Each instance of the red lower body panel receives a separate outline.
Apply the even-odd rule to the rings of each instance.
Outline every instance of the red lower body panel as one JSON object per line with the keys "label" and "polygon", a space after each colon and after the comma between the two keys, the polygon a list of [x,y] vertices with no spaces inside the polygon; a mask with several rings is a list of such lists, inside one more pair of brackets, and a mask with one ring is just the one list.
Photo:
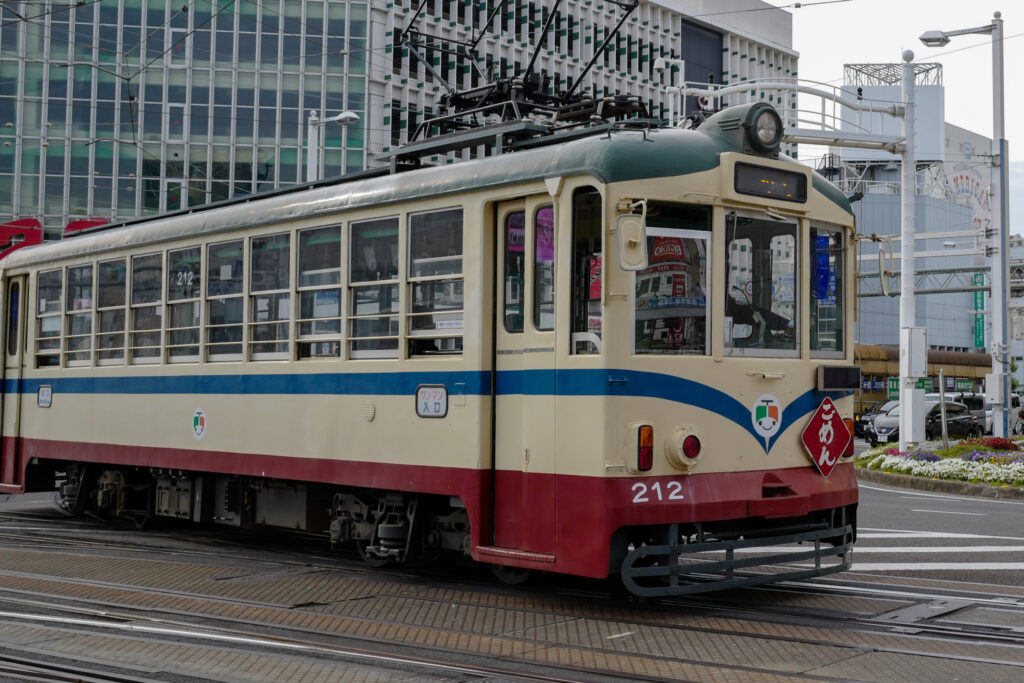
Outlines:
{"label": "red lower body panel", "polygon": [[26,439],[15,445],[14,439],[4,438],[2,446],[4,457],[2,492],[22,493],[26,465],[32,458],[176,469],[310,482],[460,497],[469,512],[474,557],[480,560],[599,578],[607,575],[612,534],[624,527],[752,518],[782,519],[803,516],[809,512],[846,506],[858,502],[854,464],[840,463],[826,480],[809,462],[805,467],[777,470],[650,477],[596,477],[498,472],[499,495],[492,528],[491,471],[483,470],[278,456]]}

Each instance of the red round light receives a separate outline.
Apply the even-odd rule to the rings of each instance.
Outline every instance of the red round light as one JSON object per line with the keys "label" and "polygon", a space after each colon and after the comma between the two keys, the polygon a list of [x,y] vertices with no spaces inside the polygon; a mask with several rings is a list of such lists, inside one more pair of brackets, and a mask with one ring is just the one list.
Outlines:
{"label": "red round light", "polygon": [[701,447],[700,439],[693,435],[689,435],[684,440],[682,449],[684,456],[690,459],[695,459],[700,455]]}

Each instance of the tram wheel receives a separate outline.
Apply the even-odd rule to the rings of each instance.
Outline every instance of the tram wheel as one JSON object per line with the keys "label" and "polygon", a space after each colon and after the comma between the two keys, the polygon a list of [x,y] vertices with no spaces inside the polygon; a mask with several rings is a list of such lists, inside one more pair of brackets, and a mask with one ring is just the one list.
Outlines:
{"label": "tram wheel", "polygon": [[534,574],[534,570],[525,568],[493,564],[489,566],[492,574],[505,585],[513,586],[517,586],[522,584],[529,580]]}

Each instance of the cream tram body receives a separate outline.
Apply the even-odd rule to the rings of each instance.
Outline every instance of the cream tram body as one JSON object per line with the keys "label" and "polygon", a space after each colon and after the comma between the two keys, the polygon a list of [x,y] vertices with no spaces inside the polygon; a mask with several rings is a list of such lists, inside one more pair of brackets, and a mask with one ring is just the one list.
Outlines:
{"label": "cream tram body", "polygon": [[[852,213],[837,190],[797,165],[750,153],[730,125],[696,130],[621,130],[452,166],[351,179],[154,218],[17,251],[1,262],[6,323],[0,491],[51,489],[57,476],[66,505],[133,517],[164,516],[235,525],[265,524],[330,532],[333,541],[355,541],[370,561],[403,561],[445,549],[493,564],[601,577],[619,571],[626,553],[701,529],[845,528],[841,549],[850,545],[857,490],[849,457],[823,477],[798,439],[811,415],[826,395],[850,418],[851,392],[821,386],[818,369],[852,365]],[[804,182],[802,199],[737,189],[737,166]],[[624,216],[636,218],[647,253],[639,270],[621,268]],[[777,424],[756,425],[767,395]],[[638,439],[653,432],[652,448],[639,456]],[[689,435],[700,440],[697,454],[682,445]]]}

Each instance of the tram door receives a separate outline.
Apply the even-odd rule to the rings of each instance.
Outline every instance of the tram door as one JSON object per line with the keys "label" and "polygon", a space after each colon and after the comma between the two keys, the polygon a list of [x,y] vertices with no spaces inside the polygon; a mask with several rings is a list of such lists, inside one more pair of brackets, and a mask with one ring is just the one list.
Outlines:
{"label": "tram door", "polygon": [[555,438],[554,362],[554,226],[550,198],[546,195],[517,202],[502,203],[497,210],[496,266],[495,395],[495,456],[494,546],[550,555],[554,552],[555,518],[554,442]]}
{"label": "tram door", "polygon": [[[25,316],[25,277],[17,277],[7,281],[4,293],[3,310],[3,348],[4,361],[2,382],[0,382],[0,425],[2,425],[2,440],[0,440],[0,484],[20,484],[21,471],[18,461],[21,392],[18,386],[22,371]],[[10,386],[14,391],[7,392]]]}

